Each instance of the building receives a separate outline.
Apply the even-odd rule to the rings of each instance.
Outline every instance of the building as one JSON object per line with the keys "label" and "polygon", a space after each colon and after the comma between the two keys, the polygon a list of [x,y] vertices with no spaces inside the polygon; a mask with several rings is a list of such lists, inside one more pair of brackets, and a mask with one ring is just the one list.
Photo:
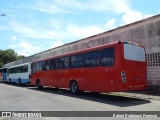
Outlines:
{"label": "building", "polygon": [[91,47],[109,43],[109,42],[118,41],[126,41],[137,42],[141,44],[146,47],[147,69],[147,79],[150,86],[159,86],[160,88],[160,14],[155,16],[132,23],[112,30],[108,31],[89,37],[58,47],[44,51],[17,61],[10,63],[4,65],[4,67],[8,67],[14,65],[33,61],[39,59],[57,55],[70,52],[79,50]]}

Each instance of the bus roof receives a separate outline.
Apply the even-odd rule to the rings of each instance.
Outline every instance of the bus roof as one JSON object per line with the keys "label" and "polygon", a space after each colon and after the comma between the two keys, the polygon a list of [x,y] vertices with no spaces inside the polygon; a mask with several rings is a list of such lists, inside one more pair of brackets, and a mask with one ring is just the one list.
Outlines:
{"label": "bus roof", "polygon": [[116,41],[118,42],[113,42],[106,44],[92,47],[89,48],[76,51],[70,52],[63,54],[58,55],[46,58],[33,61],[33,62],[37,62],[47,60],[49,60],[53,58],[64,56],[66,55],[67,57],[67,55],[77,53],[81,51],[85,51],[98,48],[106,46],[110,46],[122,43],[125,44],[123,43],[127,44],[136,45],[142,47],[144,47],[139,44],[127,41]]}
{"label": "bus roof", "polygon": [[31,62],[30,62],[28,63],[27,63],[16,65],[9,67],[7,68],[12,68],[22,66],[31,64]]}
{"label": "bus roof", "polygon": [[2,67],[4,68],[0,68],[0,70],[7,69],[7,67]]}

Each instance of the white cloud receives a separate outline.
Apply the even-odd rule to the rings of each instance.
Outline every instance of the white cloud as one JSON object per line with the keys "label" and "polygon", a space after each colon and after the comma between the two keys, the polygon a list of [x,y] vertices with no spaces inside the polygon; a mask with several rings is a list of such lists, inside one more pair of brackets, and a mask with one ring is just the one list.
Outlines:
{"label": "white cloud", "polygon": [[13,28],[11,29],[21,35],[21,37],[29,38],[33,38],[48,39],[65,39],[70,37],[66,32],[62,30],[60,31],[56,31],[54,28],[54,26],[50,26],[52,27],[50,28],[43,26],[41,26],[34,24],[34,26],[25,24],[18,23],[14,21],[13,20],[10,24],[10,26]]}
{"label": "white cloud", "polygon": [[27,9],[31,9],[51,14],[64,13],[69,13],[74,12],[80,10],[90,10],[95,11],[106,12],[110,11],[114,12],[118,14],[123,13],[129,9],[130,9],[129,2],[131,0],[86,0],[82,2],[83,1],[73,0],[50,0],[52,1],[45,0],[47,1],[41,0],[37,0],[34,5],[27,6],[27,8],[24,6]]}
{"label": "white cloud", "polygon": [[143,18],[147,18],[153,16],[153,14],[148,14],[143,16],[145,17]]}
{"label": "white cloud", "polygon": [[23,36],[30,38],[50,38],[50,36],[46,36],[45,34],[41,34],[43,33],[40,29],[36,28],[33,27],[26,24],[21,24],[14,21],[13,20],[10,24],[13,30],[14,31],[22,35]]}
{"label": "white cloud", "polygon": [[21,41],[23,42],[13,44],[8,46],[10,47],[8,48],[11,48],[15,50],[18,54],[19,55],[23,55],[27,56],[40,52],[40,50],[41,50],[39,46],[33,45],[29,43],[25,42],[27,41]]}
{"label": "white cloud", "polygon": [[80,38],[84,37],[88,37],[92,35],[94,35],[105,31],[99,27],[95,25],[91,26],[79,27],[80,26],[70,24],[70,25],[67,26],[66,30],[75,37],[82,37]]}
{"label": "white cloud", "polygon": [[39,2],[38,0],[34,6],[30,6],[30,8],[38,11],[45,12],[50,14],[54,14],[63,12],[63,13],[67,11],[63,10],[64,9],[57,6],[56,5],[55,3],[54,5],[54,1],[49,1],[45,2],[41,0],[39,0]]}
{"label": "white cloud", "polygon": [[79,9],[88,9],[89,7],[90,6],[84,3],[87,3],[86,1],[83,1],[83,3],[75,0],[57,0],[53,2],[55,3],[53,4],[55,4],[60,7],[64,8],[64,7],[68,9],[76,9],[74,8]]}
{"label": "white cloud", "polygon": [[[130,0],[87,0],[83,1],[83,3],[77,0],[68,0],[70,1],[62,0],[55,0],[49,1],[39,0],[38,2],[37,0],[33,6],[29,6],[28,9],[34,9],[39,11],[44,12],[51,14],[62,13],[76,12],[78,10],[89,10],[103,12],[112,12],[118,14],[122,14],[122,24],[120,25],[123,25],[134,22],[140,20],[149,16],[150,15],[143,14],[140,12],[132,9],[130,5]],[[50,38],[55,36],[55,37],[60,37],[58,34],[58,32],[52,30],[53,35],[49,34],[48,36],[47,32],[44,34],[42,34],[39,36],[39,33],[37,33],[37,30],[30,29],[29,27],[25,26],[23,32],[25,29],[25,32],[29,33],[28,36],[29,37],[35,37],[48,38],[48,37]],[[53,26],[57,28],[57,29],[60,28],[60,23],[56,22],[58,23]],[[108,23],[105,25],[111,29],[115,27],[109,27]],[[39,30],[42,30],[38,28],[39,32],[41,33],[44,32]],[[111,22],[115,22],[113,20],[113,18]],[[64,35],[64,30],[63,33]],[[45,29],[44,31],[46,31]],[[56,36],[54,35],[56,34]]]}
{"label": "white cloud", "polygon": [[122,18],[122,22],[126,24],[128,24],[139,20],[143,19],[143,14],[141,12],[132,10],[128,10],[123,16]]}
{"label": "white cloud", "polygon": [[111,18],[105,25],[108,31],[109,30],[115,28],[114,24],[115,26],[115,18]]}
{"label": "white cloud", "polygon": [[16,42],[17,38],[17,37],[18,36],[14,35],[12,36],[11,37],[10,43],[11,42],[12,43]]}
{"label": "white cloud", "polygon": [[0,26],[0,30],[9,30],[9,28],[4,26]]}
{"label": "white cloud", "polygon": [[[49,13],[55,11],[58,13],[61,12],[61,13],[65,13],[67,11],[74,12],[78,10],[89,10],[103,12],[112,12],[118,14],[122,14],[122,20],[121,20],[123,25],[130,23],[146,18],[147,15],[147,17],[150,15],[143,14],[140,12],[132,9],[130,5],[130,0],[87,0],[82,2],[84,3],[74,0],[68,0],[70,1],[62,0],[57,0],[49,3],[45,3],[41,1],[38,1],[37,5],[39,10],[44,9],[44,11],[48,12]],[[113,27],[108,28],[111,29],[115,27]],[[106,22],[106,26],[108,26],[107,24]],[[112,21],[113,23],[113,20]]]}
{"label": "white cloud", "polygon": [[[128,8],[129,10],[129,4],[128,6],[129,0],[86,0],[82,2],[84,3],[74,0],[68,0],[70,1],[62,0],[57,0],[52,2],[60,8],[64,8],[68,10],[68,9],[81,10],[88,10],[103,11],[101,12],[108,11],[113,11],[117,13],[124,13]],[[49,4],[48,7],[50,6]]]}
{"label": "white cloud", "polygon": [[[126,24],[134,22],[138,20],[140,20],[144,18],[146,18],[151,15],[150,14],[148,15],[144,14],[139,11],[132,9],[130,4],[131,0],[86,0],[82,2],[83,1],[73,0],[45,0],[47,1],[41,0],[37,0],[39,1],[35,1],[35,4],[26,7],[26,9],[32,9],[51,14],[64,13],[76,12],[78,10],[85,10],[104,12],[112,12],[118,14],[122,14],[122,20],[121,20],[123,25]],[[57,27],[59,27],[58,25]]]}
{"label": "white cloud", "polygon": [[91,0],[90,3],[90,5],[89,5],[92,9],[100,11],[112,11],[118,14],[120,13],[124,13],[128,8],[129,10],[129,4],[128,6],[129,0]]}
{"label": "white cloud", "polygon": [[59,40],[55,41],[55,42],[51,44],[50,48],[54,48],[60,46],[64,44],[62,41]]}
{"label": "white cloud", "polygon": [[64,28],[64,25],[67,23],[65,23],[61,20],[57,19],[53,18],[55,19],[49,19],[49,22],[48,22],[50,25],[51,26],[55,29],[59,30],[60,29]]}
{"label": "white cloud", "polygon": [[13,35],[11,38],[11,40],[16,41],[17,37],[18,36]]}
{"label": "white cloud", "polygon": [[[51,25],[54,23],[50,24],[50,28],[43,26],[39,26],[35,24],[35,26],[25,24],[21,24],[14,21],[9,24],[12,26],[13,31],[17,32],[21,37],[26,39],[27,38],[38,38],[42,39],[59,40],[67,40],[65,39],[73,40],[73,38],[77,39],[77,38],[79,39],[100,33],[105,31],[105,30],[96,25],[84,26],[77,26],[79,25],[69,23],[65,25],[62,28],[62,24],[60,23],[56,25]],[[111,22],[110,24],[112,24]]]}
{"label": "white cloud", "polygon": [[141,20],[145,18],[151,17],[153,15],[151,14],[147,14],[149,15],[145,14],[141,13],[141,12],[130,9],[127,11],[126,12],[123,16],[122,19],[123,24],[127,24],[135,22]]}

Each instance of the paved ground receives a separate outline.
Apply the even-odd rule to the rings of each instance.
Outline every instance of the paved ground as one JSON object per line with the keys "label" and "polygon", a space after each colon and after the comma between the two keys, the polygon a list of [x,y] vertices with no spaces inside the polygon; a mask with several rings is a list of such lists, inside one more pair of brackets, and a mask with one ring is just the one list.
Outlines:
{"label": "paved ground", "polygon": [[[0,83],[0,111],[160,111],[160,103],[158,94],[156,97],[158,99],[150,99],[150,96],[154,96],[149,94],[149,98],[141,96],[146,96],[141,93],[137,94],[133,93],[118,93],[102,94],[98,95],[89,93],[85,93],[78,95],[73,95],[67,90],[62,90],[56,91],[55,89],[51,88],[47,88],[40,90],[33,86],[23,86],[11,85],[3,83]],[[62,119],[60,118],[53,118],[56,119]],[[5,118],[0,118],[0,120],[3,119]],[[87,118],[82,118],[85,119],[89,119]],[[44,119],[48,119],[50,118],[46,118]],[[101,118],[97,118],[98,120]],[[142,117],[141,120],[143,120]],[[138,95],[140,96],[135,96]],[[80,118],[75,118],[78,119]]]}

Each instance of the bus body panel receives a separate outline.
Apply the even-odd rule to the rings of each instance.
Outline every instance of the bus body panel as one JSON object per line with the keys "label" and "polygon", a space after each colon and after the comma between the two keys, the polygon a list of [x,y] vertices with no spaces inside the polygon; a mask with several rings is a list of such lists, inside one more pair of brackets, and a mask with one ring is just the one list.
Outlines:
{"label": "bus body panel", "polygon": [[31,78],[31,84],[36,85],[36,81],[38,80],[42,80],[41,82],[41,84],[44,84],[45,86],[45,80],[42,79],[44,79],[43,75],[44,77],[45,72],[39,71],[35,72],[37,73],[32,73]]}
{"label": "bus body panel", "polygon": [[147,73],[146,68],[146,63],[135,62],[131,61],[125,61],[125,65],[124,69],[126,72],[125,71],[126,75],[126,79],[128,84],[129,89],[136,90],[142,89],[146,89],[147,88],[143,86],[146,86],[146,81],[145,83],[146,77],[144,74],[144,72]]}
{"label": "bus body panel", "polygon": [[20,78],[21,82],[22,83],[29,83],[30,81],[28,76],[30,75],[27,73],[19,73],[17,74],[13,74],[9,75],[10,82],[9,80],[9,82],[19,83],[18,79],[19,80]]}

